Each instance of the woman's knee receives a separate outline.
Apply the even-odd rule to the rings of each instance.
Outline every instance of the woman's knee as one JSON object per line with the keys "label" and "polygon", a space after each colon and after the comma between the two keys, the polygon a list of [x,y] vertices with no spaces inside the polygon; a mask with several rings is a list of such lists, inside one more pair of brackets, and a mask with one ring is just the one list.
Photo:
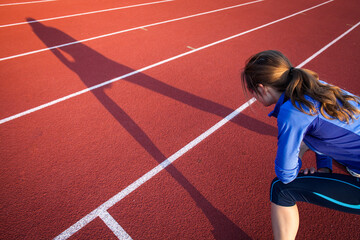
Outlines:
{"label": "woman's knee", "polygon": [[281,206],[289,207],[290,206],[294,206],[296,203],[291,193],[288,188],[288,184],[285,184],[281,182],[278,178],[274,178],[271,184],[270,191],[270,201],[275,204]]}

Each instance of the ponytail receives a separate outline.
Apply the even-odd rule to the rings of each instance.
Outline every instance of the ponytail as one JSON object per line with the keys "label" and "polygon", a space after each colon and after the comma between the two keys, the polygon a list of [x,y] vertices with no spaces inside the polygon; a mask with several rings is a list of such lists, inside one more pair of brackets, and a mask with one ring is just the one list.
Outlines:
{"label": "ponytail", "polygon": [[[292,103],[295,107],[301,111],[310,115],[314,115],[317,111],[312,103],[305,98],[305,94],[309,92],[316,87],[318,82],[317,79],[317,75],[310,75],[310,71],[303,69],[291,68],[287,76],[288,80],[288,85],[285,91],[285,96],[290,99]],[[305,105],[309,109],[308,113],[304,110],[302,105]],[[296,104],[296,102],[299,103],[300,104]],[[311,97],[313,96],[308,95]]]}
{"label": "ponytail", "polygon": [[[356,115],[360,114],[360,110],[351,104],[349,101],[360,102],[358,97],[344,93],[340,88],[333,86],[321,83],[318,76],[315,72],[305,69],[292,67],[290,62],[281,52],[273,50],[267,50],[259,53],[249,58],[241,75],[243,85],[248,91],[258,93],[257,88],[259,84],[266,86],[270,86],[280,92],[285,92],[285,97],[290,100],[293,105],[302,112],[309,115],[316,115],[319,111],[326,119],[338,119],[347,123],[356,119]],[[305,94],[320,103],[319,109],[310,101],[305,98]]]}
{"label": "ponytail", "polygon": [[[298,68],[295,68],[288,72],[289,83],[286,89],[285,94],[296,108],[305,113],[310,115],[314,115],[318,113],[318,111],[313,104],[305,98],[305,94],[320,103],[320,112],[326,119],[337,119],[348,123],[352,120],[356,119],[355,115],[360,114],[360,110],[349,103],[350,100],[359,103],[359,98],[345,93],[338,87],[321,83],[318,79],[318,75],[310,70]],[[302,104],[306,106],[309,110],[307,111],[303,109]]]}

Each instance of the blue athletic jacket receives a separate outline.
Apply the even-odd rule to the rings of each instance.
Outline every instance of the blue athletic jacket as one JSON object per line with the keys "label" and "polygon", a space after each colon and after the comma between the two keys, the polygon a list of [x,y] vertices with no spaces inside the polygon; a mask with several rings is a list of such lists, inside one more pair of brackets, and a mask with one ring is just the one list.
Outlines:
{"label": "blue athletic jacket", "polygon": [[[284,183],[288,183],[296,178],[301,167],[302,163],[299,157],[300,145],[303,140],[311,150],[322,156],[323,161],[318,161],[318,168],[331,166],[331,158],[344,165],[356,172],[360,173],[360,116],[357,116],[358,119],[347,124],[336,119],[331,120],[324,117],[320,113],[314,116],[307,115],[293,106],[290,100],[285,101],[285,94],[282,94],[274,109],[269,115],[277,118],[278,132],[278,146],[277,155],[275,161],[275,171],[278,178]],[[307,100],[311,101],[318,109],[321,104],[308,96],[305,96]],[[360,107],[360,103],[350,102],[355,106]],[[304,110],[309,110],[306,106],[302,105]]]}

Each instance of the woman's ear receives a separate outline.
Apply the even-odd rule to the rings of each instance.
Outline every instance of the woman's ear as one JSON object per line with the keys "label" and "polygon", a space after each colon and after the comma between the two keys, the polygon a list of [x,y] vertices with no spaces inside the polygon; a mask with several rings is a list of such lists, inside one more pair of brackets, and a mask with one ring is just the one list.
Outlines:
{"label": "woman's ear", "polygon": [[257,86],[257,90],[261,95],[265,95],[266,91],[265,87],[261,84],[258,84]]}

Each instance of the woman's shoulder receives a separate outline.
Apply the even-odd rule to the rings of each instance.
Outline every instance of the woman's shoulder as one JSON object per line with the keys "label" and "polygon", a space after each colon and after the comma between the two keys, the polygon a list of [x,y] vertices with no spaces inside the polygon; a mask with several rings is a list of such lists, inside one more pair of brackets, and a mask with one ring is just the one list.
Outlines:
{"label": "woman's shoulder", "polygon": [[[292,100],[287,100],[280,108],[279,114],[277,120],[278,118],[278,122],[288,122],[303,125],[301,124],[306,124],[313,121],[317,116],[318,118],[318,114],[313,115],[307,114],[303,112],[300,110],[301,108],[308,112],[311,110],[306,106],[297,102],[295,102],[296,106],[290,101]],[[309,96],[305,96],[306,100],[310,101],[317,109],[319,105],[319,103],[310,97]]]}

